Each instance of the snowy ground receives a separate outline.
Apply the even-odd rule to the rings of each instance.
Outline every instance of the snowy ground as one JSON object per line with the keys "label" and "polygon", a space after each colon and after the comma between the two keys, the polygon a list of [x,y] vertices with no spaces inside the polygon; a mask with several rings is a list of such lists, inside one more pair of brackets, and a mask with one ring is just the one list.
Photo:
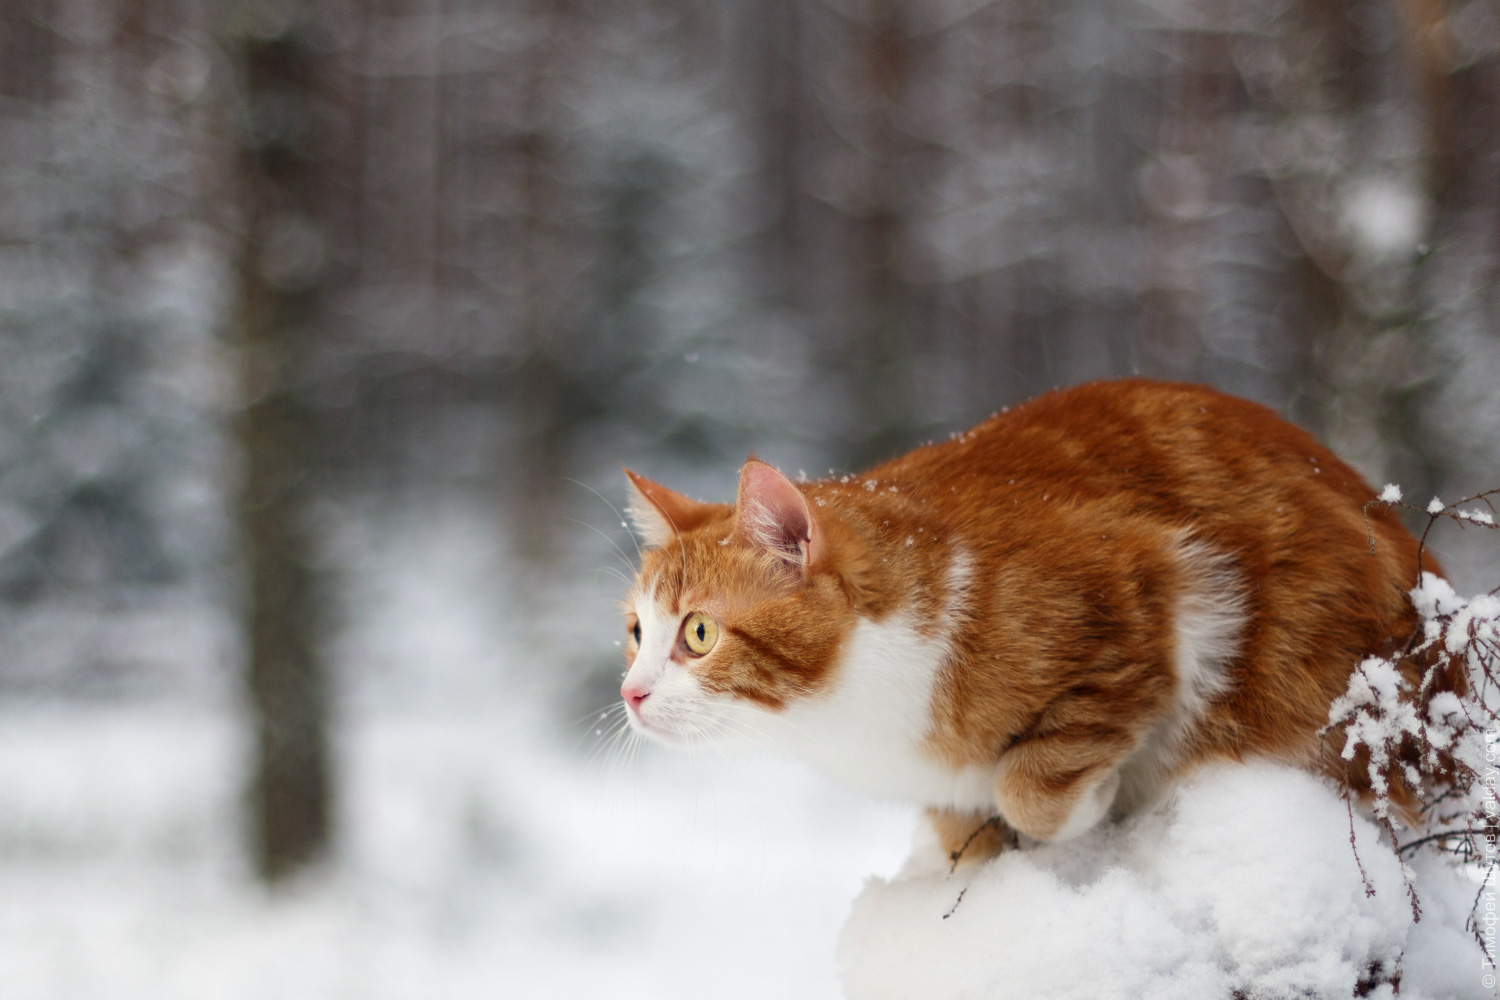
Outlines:
{"label": "snowy ground", "polygon": [[346,778],[341,860],[290,892],[268,895],[247,878],[233,845],[242,746],[234,720],[195,710],[9,706],[0,714],[0,994],[8,1000],[226,998],[653,997],[835,997],[838,993],[834,956],[836,933],[866,873],[894,870],[909,841],[910,816],[845,797],[788,764],[643,755],[632,765],[582,767],[543,740],[526,740],[493,710],[372,719],[348,729],[342,744]]}
{"label": "snowy ground", "polygon": [[[268,893],[249,877],[239,845],[247,743],[232,697],[105,703],[0,701],[0,1000],[352,1000],[473,998],[831,998],[839,995],[835,954],[838,931],[867,874],[895,872],[910,845],[912,812],[861,800],[784,761],[675,754],[647,747],[626,758],[599,746],[592,717],[570,722],[556,711],[558,683],[538,678],[563,669],[541,651],[517,652],[515,616],[504,608],[504,556],[488,509],[441,501],[415,505],[395,523],[350,517],[331,554],[351,583],[336,658],[341,665],[339,844],[328,868],[285,892]],[[583,593],[610,635],[620,630],[614,608]]]}
{"label": "snowy ground", "polygon": [[985,998],[989,1000],[1205,1000],[1209,998],[1393,998],[1390,970],[1400,968],[1400,996],[1408,1000],[1493,997],[1494,976],[1486,985],[1482,954],[1463,926],[1478,890],[1471,871],[1454,869],[1435,857],[1418,859],[1415,879],[1425,916],[1414,925],[1399,863],[1372,822],[1355,818],[1359,856],[1375,894],[1368,894],[1350,845],[1347,808],[1327,782],[1299,771],[1262,763],[1201,771],[1161,807],[1116,827],[1102,827],[1073,842],[1010,852],[987,864],[951,872],[937,855],[919,851],[900,879],[871,881],[859,898],[840,942],[840,957],[850,1000]]}
{"label": "snowy ground", "polygon": [[833,998],[840,995],[838,958],[851,998],[1213,998],[1236,986],[1327,988],[1359,977],[1367,958],[1405,952],[1402,998],[1484,997],[1477,954],[1461,927],[1475,887],[1431,865],[1420,868],[1425,920],[1414,930],[1396,866],[1361,820],[1361,855],[1378,893],[1366,899],[1349,851],[1344,806],[1320,783],[1297,772],[1232,768],[1192,785],[1174,807],[1075,843],[1012,854],[979,869],[898,871],[911,841],[912,815],[847,795],[789,763],[643,752],[633,760],[597,760],[527,728],[496,706],[386,713],[345,725],[340,744],[345,785],[338,861],[303,883],[272,895],[248,878],[235,846],[243,738],[234,717],[197,708],[8,704],[0,713],[0,995],[9,1000],[589,997]]}

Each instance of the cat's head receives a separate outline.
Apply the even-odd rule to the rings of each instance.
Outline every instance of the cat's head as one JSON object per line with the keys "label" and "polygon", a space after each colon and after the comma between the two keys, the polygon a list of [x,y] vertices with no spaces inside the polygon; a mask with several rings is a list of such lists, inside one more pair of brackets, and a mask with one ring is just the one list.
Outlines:
{"label": "cat's head", "polygon": [[635,493],[630,514],[646,543],[637,580],[625,603],[628,670],[621,691],[633,728],[661,742],[684,747],[725,737],[753,737],[757,713],[779,713],[796,700],[815,695],[829,683],[841,642],[853,626],[867,559],[857,534],[817,498],[814,487],[794,484],[774,468],[752,458],[742,467],[735,505],[697,502],[625,470]]}

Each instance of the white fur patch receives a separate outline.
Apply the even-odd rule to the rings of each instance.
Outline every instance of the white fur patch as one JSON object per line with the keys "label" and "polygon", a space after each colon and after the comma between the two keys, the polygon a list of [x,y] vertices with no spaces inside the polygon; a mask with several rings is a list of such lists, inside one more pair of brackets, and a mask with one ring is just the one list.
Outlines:
{"label": "white fur patch", "polygon": [[630,521],[649,547],[663,547],[671,542],[676,535],[676,530],[660,511],[635,489],[633,489],[634,498],[627,506],[626,511]]}
{"label": "white fur patch", "polygon": [[957,549],[948,571],[949,599],[941,619],[948,627],[931,636],[923,636],[910,615],[895,615],[882,622],[860,620],[847,640],[830,689],[819,696],[795,702],[779,713],[767,713],[741,703],[729,708],[736,721],[841,782],[873,794],[931,806],[987,810],[994,809],[994,767],[970,767],[956,772],[933,758],[922,748],[931,730],[931,708],[937,677],[950,653],[951,624],[962,617],[972,573],[972,560],[966,552]]}
{"label": "white fur patch", "polygon": [[1245,583],[1231,557],[1185,534],[1176,547],[1183,578],[1183,590],[1177,606],[1174,620],[1176,693],[1172,712],[1156,726],[1122,768],[1121,811],[1132,811],[1146,806],[1159,796],[1168,771],[1177,763],[1184,742],[1211,703],[1227,691],[1231,683],[1226,668],[1238,653],[1246,615]]}
{"label": "white fur patch", "polygon": [[1082,792],[1063,824],[1049,839],[1053,843],[1074,839],[1091,829],[1108,814],[1115,800],[1121,784],[1121,772],[1117,769],[1110,771]]}
{"label": "white fur patch", "polygon": [[786,542],[782,526],[773,511],[765,504],[748,499],[737,510],[738,525],[753,543],[763,548],[785,552]]}

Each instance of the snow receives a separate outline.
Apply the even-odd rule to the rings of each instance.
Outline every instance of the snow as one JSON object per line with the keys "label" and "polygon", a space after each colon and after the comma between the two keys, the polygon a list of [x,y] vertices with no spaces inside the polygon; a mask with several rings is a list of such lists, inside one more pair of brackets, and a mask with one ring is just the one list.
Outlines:
{"label": "snow", "polygon": [[[200,698],[93,702],[0,698],[0,996],[7,1000],[287,1000],[538,997],[826,999],[839,993],[835,951],[838,927],[867,873],[896,870],[909,842],[913,813],[833,789],[798,765],[777,759],[697,757],[644,746],[622,753],[596,739],[597,710],[572,723],[551,701],[545,678],[566,676],[562,655],[539,656],[516,645],[516,616],[501,585],[506,555],[488,508],[416,504],[381,525],[368,511],[340,510],[330,560],[352,578],[344,634],[334,647],[343,676],[334,744],[340,787],[335,854],[325,866],[282,891],[268,891],[252,876],[240,845],[250,736],[236,707]],[[616,630],[613,606],[571,595]]]}
{"label": "snow", "polygon": [[[865,873],[895,868],[912,825],[909,813],[863,804],[786,763],[661,755],[591,767],[491,706],[370,716],[346,726],[340,744],[347,776],[340,861],[286,892],[268,893],[247,877],[230,843],[244,746],[236,719],[190,707],[8,706],[0,719],[0,977],[10,998],[493,997],[836,997],[835,933]],[[1377,892],[1366,899],[1348,844],[1348,817],[1333,791],[1303,773],[1262,765],[1205,772],[1165,808],[1065,845],[1032,848],[953,875],[930,869],[867,882],[836,947],[849,997],[871,997],[1214,997],[1239,988],[1310,988],[1315,996],[1348,996],[1366,960],[1404,953],[1402,997],[1483,997],[1473,942],[1462,929],[1475,886],[1429,858],[1417,865],[1425,919],[1412,926],[1398,866],[1370,823],[1358,819],[1360,856]]]}
{"label": "snow", "polygon": [[1344,208],[1344,222],[1359,248],[1373,255],[1388,255],[1410,252],[1417,246],[1427,225],[1428,205],[1419,187],[1403,179],[1377,177],[1365,179],[1351,186],[1346,196]]}
{"label": "snow", "polygon": [[1480,594],[1471,599],[1454,615],[1444,643],[1450,652],[1458,653],[1471,644],[1478,643],[1493,645],[1500,641],[1500,597],[1490,594]]}
{"label": "snow", "polygon": [[[1426,857],[1415,866],[1426,916],[1414,925],[1399,863],[1371,821],[1355,818],[1359,855],[1376,893],[1368,897],[1349,842],[1350,819],[1336,791],[1319,777],[1268,763],[1223,766],[1198,773],[1163,805],[1116,828],[1097,829],[1076,842],[1029,847],[952,874],[928,846],[925,860],[892,880],[872,878],[856,902],[839,944],[840,963],[850,1000],[982,998],[1197,999],[1239,991],[1258,996],[1350,997],[1373,962],[1402,965],[1401,997],[1490,997],[1480,982],[1480,952],[1462,927],[1477,888],[1469,875]],[[1392,997],[1389,987],[1378,987],[1370,996]]]}
{"label": "snow", "polygon": [[635,762],[594,763],[509,718],[503,707],[386,712],[348,723],[338,739],[344,779],[339,856],[327,869],[279,894],[258,887],[235,848],[244,748],[242,729],[231,715],[188,708],[8,705],[0,716],[0,991],[9,1000],[148,998],[155,1000],[545,996],[820,998],[836,994],[836,931],[866,872],[895,869],[909,836],[912,815],[831,790],[794,764],[752,759],[725,761],[652,752]]}
{"label": "snow", "polygon": [[1462,609],[1466,603],[1457,593],[1447,580],[1430,572],[1424,572],[1421,576],[1418,586],[1411,591],[1411,597],[1419,613],[1425,621],[1430,621],[1441,615],[1453,614]]}
{"label": "snow", "polygon": [[1401,488],[1395,484],[1386,484],[1383,489],[1378,498],[1381,502],[1394,504],[1401,502],[1403,495]]}

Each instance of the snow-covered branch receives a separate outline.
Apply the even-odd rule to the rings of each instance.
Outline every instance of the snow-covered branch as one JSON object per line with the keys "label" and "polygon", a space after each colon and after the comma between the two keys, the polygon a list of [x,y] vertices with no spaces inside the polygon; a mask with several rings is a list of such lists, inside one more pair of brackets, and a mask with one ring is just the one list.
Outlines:
{"label": "snow-covered branch", "polygon": [[[1463,863],[1483,866],[1483,884],[1489,885],[1499,860],[1500,806],[1492,774],[1500,755],[1500,701],[1497,697],[1497,656],[1500,652],[1500,601],[1495,590],[1465,599],[1437,574],[1422,570],[1409,596],[1420,620],[1400,651],[1389,656],[1369,656],[1353,671],[1347,691],[1330,706],[1328,731],[1343,735],[1341,755],[1348,767],[1345,795],[1368,786],[1374,817],[1384,826],[1402,866],[1414,912],[1420,914],[1413,874],[1405,859],[1424,851],[1449,855]],[[1398,506],[1427,516],[1418,551],[1418,567],[1433,527],[1446,518],[1462,527],[1496,528],[1494,500],[1500,490],[1489,490],[1448,504],[1435,497],[1424,509],[1405,503],[1399,487],[1387,485],[1372,505]],[[1494,938],[1483,934],[1477,916],[1481,892],[1467,926],[1492,961]],[[1404,841],[1397,833],[1398,823],[1415,829]]]}

